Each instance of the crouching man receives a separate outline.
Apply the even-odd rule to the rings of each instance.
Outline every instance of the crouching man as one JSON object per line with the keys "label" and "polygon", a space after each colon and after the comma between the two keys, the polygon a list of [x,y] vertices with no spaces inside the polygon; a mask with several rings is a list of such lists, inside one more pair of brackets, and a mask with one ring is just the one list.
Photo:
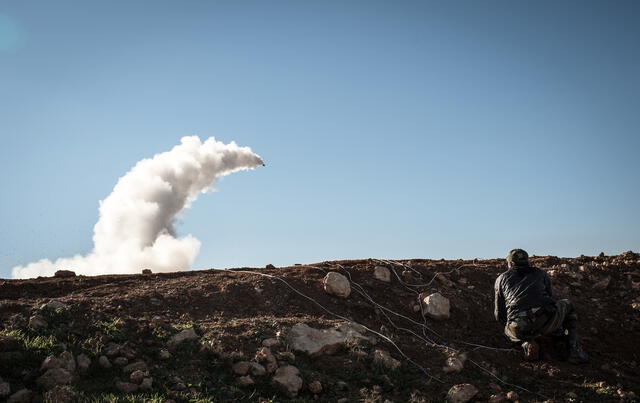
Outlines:
{"label": "crouching man", "polygon": [[575,363],[587,362],[588,355],[582,350],[576,330],[577,320],[577,315],[571,302],[565,299],[555,301],[550,279],[546,271],[533,267],[529,263],[528,253],[521,249],[512,249],[506,258],[508,270],[500,275],[495,282],[495,303],[494,314],[497,321],[504,325],[504,332],[511,341],[522,344],[526,360],[538,360],[539,347],[535,340],[538,336],[549,335],[555,335],[566,338],[569,361]]}

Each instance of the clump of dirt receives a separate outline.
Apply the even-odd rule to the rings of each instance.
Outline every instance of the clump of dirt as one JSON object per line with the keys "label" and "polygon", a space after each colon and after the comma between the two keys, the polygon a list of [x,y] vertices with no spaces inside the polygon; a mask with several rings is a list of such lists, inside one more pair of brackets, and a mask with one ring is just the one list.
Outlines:
{"label": "clump of dirt", "polygon": [[[503,259],[454,261],[421,259],[386,261],[373,259],[325,262],[282,268],[210,270],[154,274],[0,280],[0,384],[9,383],[10,395],[25,389],[33,392],[28,398],[38,402],[50,396],[39,381],[45,370],[40,367],[47,356],[58,356],[64,351],[90,358],[88,370],[74,373],[69,401],[225,401],[329,401],[406,402],[443,401],[452,385],[470,383],[479,389],[474,401],[486,401],[498,393],[516,392],[520,401],[633,401],[640,392],[639,344],[640,324],[640,255],[628,251],[623,255],[569,258],[534,256],[531,264],[549,271],[558,298],[569,298],[577,308],[584,348],[591,358],[587,364],[576,366],[563,360],[563,349],[552,340],[542,340],[542,361],[524,362],[520,350],[510,344],[493,318],[493,287],[496,277],[506,269]],[[378,343],[346,343],[336,354],[311,357],[289,350],[284,335],[298,322],[317,328],[335,327],[347,319],[367,327]],[[304,387],[292,398],[273,385],[271,374],[252,377],[253,384],[242,384],[232,370],[233,362],[252,361],[266,338],[280,340],[272,349],[282,367],[286,362],[299,368]],[[436,321],[423,317],[418,306],[418,294],[438,292],[451,301],[450,319]],[[323,288],[323,277],[332,270],[349,277],[353,291],[346,299],[327,294]],[[131,381],[117,361],[132,363],[142,361],[147,365],[138,377],[152,378],[151,388],[137,387],[128,393],[123,383]],[[372,358],[376,349],[383,349],[402,364],[395,370],[382,366]],[[465,353],[464,367],[460,372],[443,370],[447,359]],[[192,327],[199,338],[176,344],[170,341],[175,335]],[[373,276],[376,265],[391,270],[391,282],[380,281]],[[41,307],[53,300],[64,304],[51,309]],[[113,365],[105,368],[103,356]]]}

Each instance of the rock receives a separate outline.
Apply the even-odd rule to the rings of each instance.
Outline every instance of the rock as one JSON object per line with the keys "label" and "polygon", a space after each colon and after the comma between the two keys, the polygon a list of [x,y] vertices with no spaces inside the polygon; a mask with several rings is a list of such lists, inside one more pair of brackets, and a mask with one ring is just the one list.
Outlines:
{"label": "rock", "polygon": [[123,368],[123,372],[126,374],[131,373],[137,371],[143,371],[143,372],[148,370],[147,364],[143,361],[139,361],[129,364]]}
{"label": "rock", "polygon": [[302,379],[299,375],[299,370],[294,366],[289,365],[277,369],[276,373],[272,379],[273,384],[277,387],[284,391],[289,397],[295,397],[298,393],[302,387],[303,383]]}
{"label": "rock", "polygon": [[47,356],[42,363],[40,368],[42,371],[46,371],[46,370],[55,368],[59,368],[61,367],[61,363],[59,359],[53,356]]}
{"label": "rock", "polygon": [[76,275],[77,274],[73,271],[69,270],[59,270],[55,272],[54,277],[59,278],[66,278],[75,277]]}
{"label": "rock", "polygon": [[287,341],[292,350],[306,353],[312,356],[316,356],[324,354],[332,354],[338,351],[348,339],[358,339],[370,341],[369,339],[361,334],[362,329],[354,325],[347,323],[342,324],[336,329],[316,329],[302,323],[298,323],[292,327],[287,336]]}
{"label": "rock", "polygon": [[275,269],[275,266],[272,264],[267,264],[265,267],[265,269]]}
{"label": "rock", "polygon": [[117,357],[113,360],[113,364],[114,364],[117,366],[126,366],[128,363],[128,359],[125,357]]}
{"label": "rock", "polygon": [[323,284],[325,292],[336,296],[345,298],[349,296],[351,292],[351,289],[349,281],[345,276],[339,273],[335,272],[329,272],[324,278]]}
{"label": "rock", "polygon": [[237,381],[238,385],[244,387],[253,385],[254,383],[253,379],[249,376],[248,375],[246,376],[242,376],[238,377],[236,381]]}
{"label": "rock", "polygon": [[129,377],[130,382],[137,384],[140,384],[146,375],[144,371],[138,370],[132,371]]}
{"label": "rock", "polygon": [[238,375],[246,375],[248,372],[250,368],[250,363],[246,361],[241,361],[233,364],[232,367],[233,372]]}
{"label": "rock", "polygon": [[288,351],[284,351],[276,353],[277,358],[280,360],[282,360],[290,362],[294,362],[295,360],[295,356],[292,352]]}
{"label": "rock", "polygon": [[9,352],[16,351],[20,349],[21,345],[20,341],[16,338],[12,336],[8,336],[0,335],[0,352]]}
{"label": "rock", "polygon": [[279,345],[279,340],[275,338],[268,338],[262,341],[262,346],[270,348]]}
{"label": "rock", "polygon": [[66,385],[72,382],[73,377],[71,373],[66,369],[62,368],[53,368],[47,370],[44,375],[38,378],[36,382],[39,386],[47,390],[53,389],[55,386],[62,385]]}
{"label": "rock", "polygon": [[148,275],[152,274],[152,270],[148,269],[143,269],[142,272],[143,273],[141,274]]}
{"label": "rock", "polygon": [[79,398],[78,394],[74,388],[70,386],[67,385],[63,386],[57,386],[49,391],[44,395],[45,401],[59,403],[70,403],[74,402]]}
{"label": "rock", "polygon": [[145,391],[151,390],[152,388],[153,378],[149,377],[145,377],[147,378],[144,378],[139,386],[139,389]]}
{"label": "rock", "polygon": [[103,351],[106,356],[111,357],[115,356],[119,354],[120,354],[121,346],[115,343],[109,343]]}
{"label": "rock", "polygon": [[103,355],[99,357],[98,361],[99,365],[103,368],[108,369],[112,367],[112,365],[108,358],[105,356]]}
{"label": "rock", "polygon": [[450,304],[449,299],[436,292],[432,294],[425,296],[425,293],[420,294],[420,298],[422,302],[423,306],[423,311],[425,315],[433,319],[438,320],[448,319],[450,316]]}
{"label": "rock", "polygon": [[518,401],[519,397],[518,393],[514,391],[510,391],[506,394],[506,398],[511,401],[516,402],[514,401]]}
{"label": "rock", "polygon": [[606,276],[605,278],[593,284],[592,288],[596,290],[602,290],[606,289],[609,285],[611,280],[611,277],[610,276]]}
{"label": "rock", "polygon": [[261,347],[256,354],[255,359],[256,361],[265,363],[265,368],[268,373],[272,373],[276,370],[278,366],[277,361],[274,355],[272,354],[270,349],[266,347]]}
{"label": "rock", "polygon": [[451,288],[455,286],[454,282],[453,282],[444,274],[440,272],[436,274],[435,277],[438,281],[446,287]]}
{"label": "rock", "polygon": [[250,365],[250,371],[251,375],[256,376],[262,376],[266,375],[267,372],[264,366],[260,364],[255,362],[251,362]]}
{"label": "rock", "polygon": [[497,393],[499,394],[495,394],[491,395],[488,401],[488,403],[504,403],[508,401],[506,395],[503,393]]}
{"label": "rock", "polygon": [[150,321],[150,323],[149,323],[152,328],[158,327],[162,327],[161,328],[166,326],[166,322],[162,317],[158,316],[154,316]]}
{"label": "rock", "polygon": [[33,328],[34,329],[41,329],[45,328],[49,325],[48,324],[44,317],[40,314],[38,313],[34,313],[29,319],[29,326]]}
{"label": "rock", "polygon": [[317,394],[321,393],[322,391],[322,386],[321,382],[316,380],[308,384],[309,391],[312,393]]}
{"label": "rock", "polygon": [[76,361],[72,353],[68,351],[64,351],[59,355],[60,367],[64,369],[65,369],[71,373],[73,373],[76,369]]}
{"label": "rock", "polygon": [[171,346],[175,346],[185,341],[193,340],[197,340],[199,337],[195,331],[193,327],[186,329],[171,337],[168,343]]}
{"label": "rock", "polygon": [[478,389],[474,386],[470,384],[457,384],[450,388],[447,395],[447,400],[452,403],[465,403],[469,401],[478,393]]}
{"label": "rock", "polygon": [[345,391],[349,389],[349,387],[347,383],[343,381],[337,381],[335,385],[335,389],[338,391]]}
{"label": "rock", "polygon": [[68,309],[69,307],[68,305],[60,301],[54,300],[44,304],[39,308],[42,310],[47,310]]}
{"label": "rock", "polygon": [[391,276],[390,271],[388,268],[381,266],[375,266],[373,275],[375,279],[382,281],[387,283],[391,281]]}
{"label": "rock", "polygon": [[11,395],[7,401],[7,403],[29,403],[32,401],[34,394],[31,390],[24,388],[20,390]]}
{"label": "rock", "polygon": [[171,356],[170,352],[169,351],[165,349],[161,349],[158,354],[160,360],[168,360]]}
{"label": "rock", "polygon": [[139,386],[136,384],[128,382],[123,382],[119,380],[115,380],[115,387],[121,392],[127,394],[136,392],[138,390]]}
{"label": "rock", "polygon": [[381,350],[375,350],[373,354],[373,358],[374,362],[378,364],[386,367],[390,369],[395,370],[401,366],[401,362],[398,360],[393,358],[387,351]]}
{"label": "rock", "polygon": [[10,395],[11,390],[10,383],[8,382],[4,382],[0,377],[0,398],[4,398]]}
{"label": "rock", "polygon": [[445,373],[457,372],[461,372],[464,366],[467,356],[465,353],[461,353],[461,354],[454,356],[449,357],[446,362],[446,366],[442,368]]}
{"label": "rock", "polygon": [[81,354],[76,357],[76,360],[77,368],[80,373],[84,373],[90,368],[91,364],[91,359],[87,356],[85,354]]}

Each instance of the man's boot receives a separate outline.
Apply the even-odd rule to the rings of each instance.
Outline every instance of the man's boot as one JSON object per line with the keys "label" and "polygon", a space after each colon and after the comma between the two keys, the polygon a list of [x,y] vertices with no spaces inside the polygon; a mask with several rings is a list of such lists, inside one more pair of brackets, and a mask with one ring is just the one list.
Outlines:
{"label": "man's boot", "polygon": [[579,364],[587,362],[589,358],[587,354],[582,350],[581,344],[575,328],[569,329],[568,340],[568,353],[569,351],[568,361],[574,364]]}
{"label": "man's boot", "polygon": [[522,346],[525,360],[530,361],[535,361],[539,359],[539,353],[540,349],[538,343],[532,340],[530,341],[523,342],[521,346]]}

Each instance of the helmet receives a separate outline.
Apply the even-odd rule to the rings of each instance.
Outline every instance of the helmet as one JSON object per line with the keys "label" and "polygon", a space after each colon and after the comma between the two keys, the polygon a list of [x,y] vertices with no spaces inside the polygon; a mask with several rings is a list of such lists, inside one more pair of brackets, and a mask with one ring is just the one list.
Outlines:
{"label": "helmet", "polygon": [[509,253],[506,259],[509,264],[517,266],[528,266],[529,262],[528,257],[529,259],[528,253],[522,249],[512,249]]}

